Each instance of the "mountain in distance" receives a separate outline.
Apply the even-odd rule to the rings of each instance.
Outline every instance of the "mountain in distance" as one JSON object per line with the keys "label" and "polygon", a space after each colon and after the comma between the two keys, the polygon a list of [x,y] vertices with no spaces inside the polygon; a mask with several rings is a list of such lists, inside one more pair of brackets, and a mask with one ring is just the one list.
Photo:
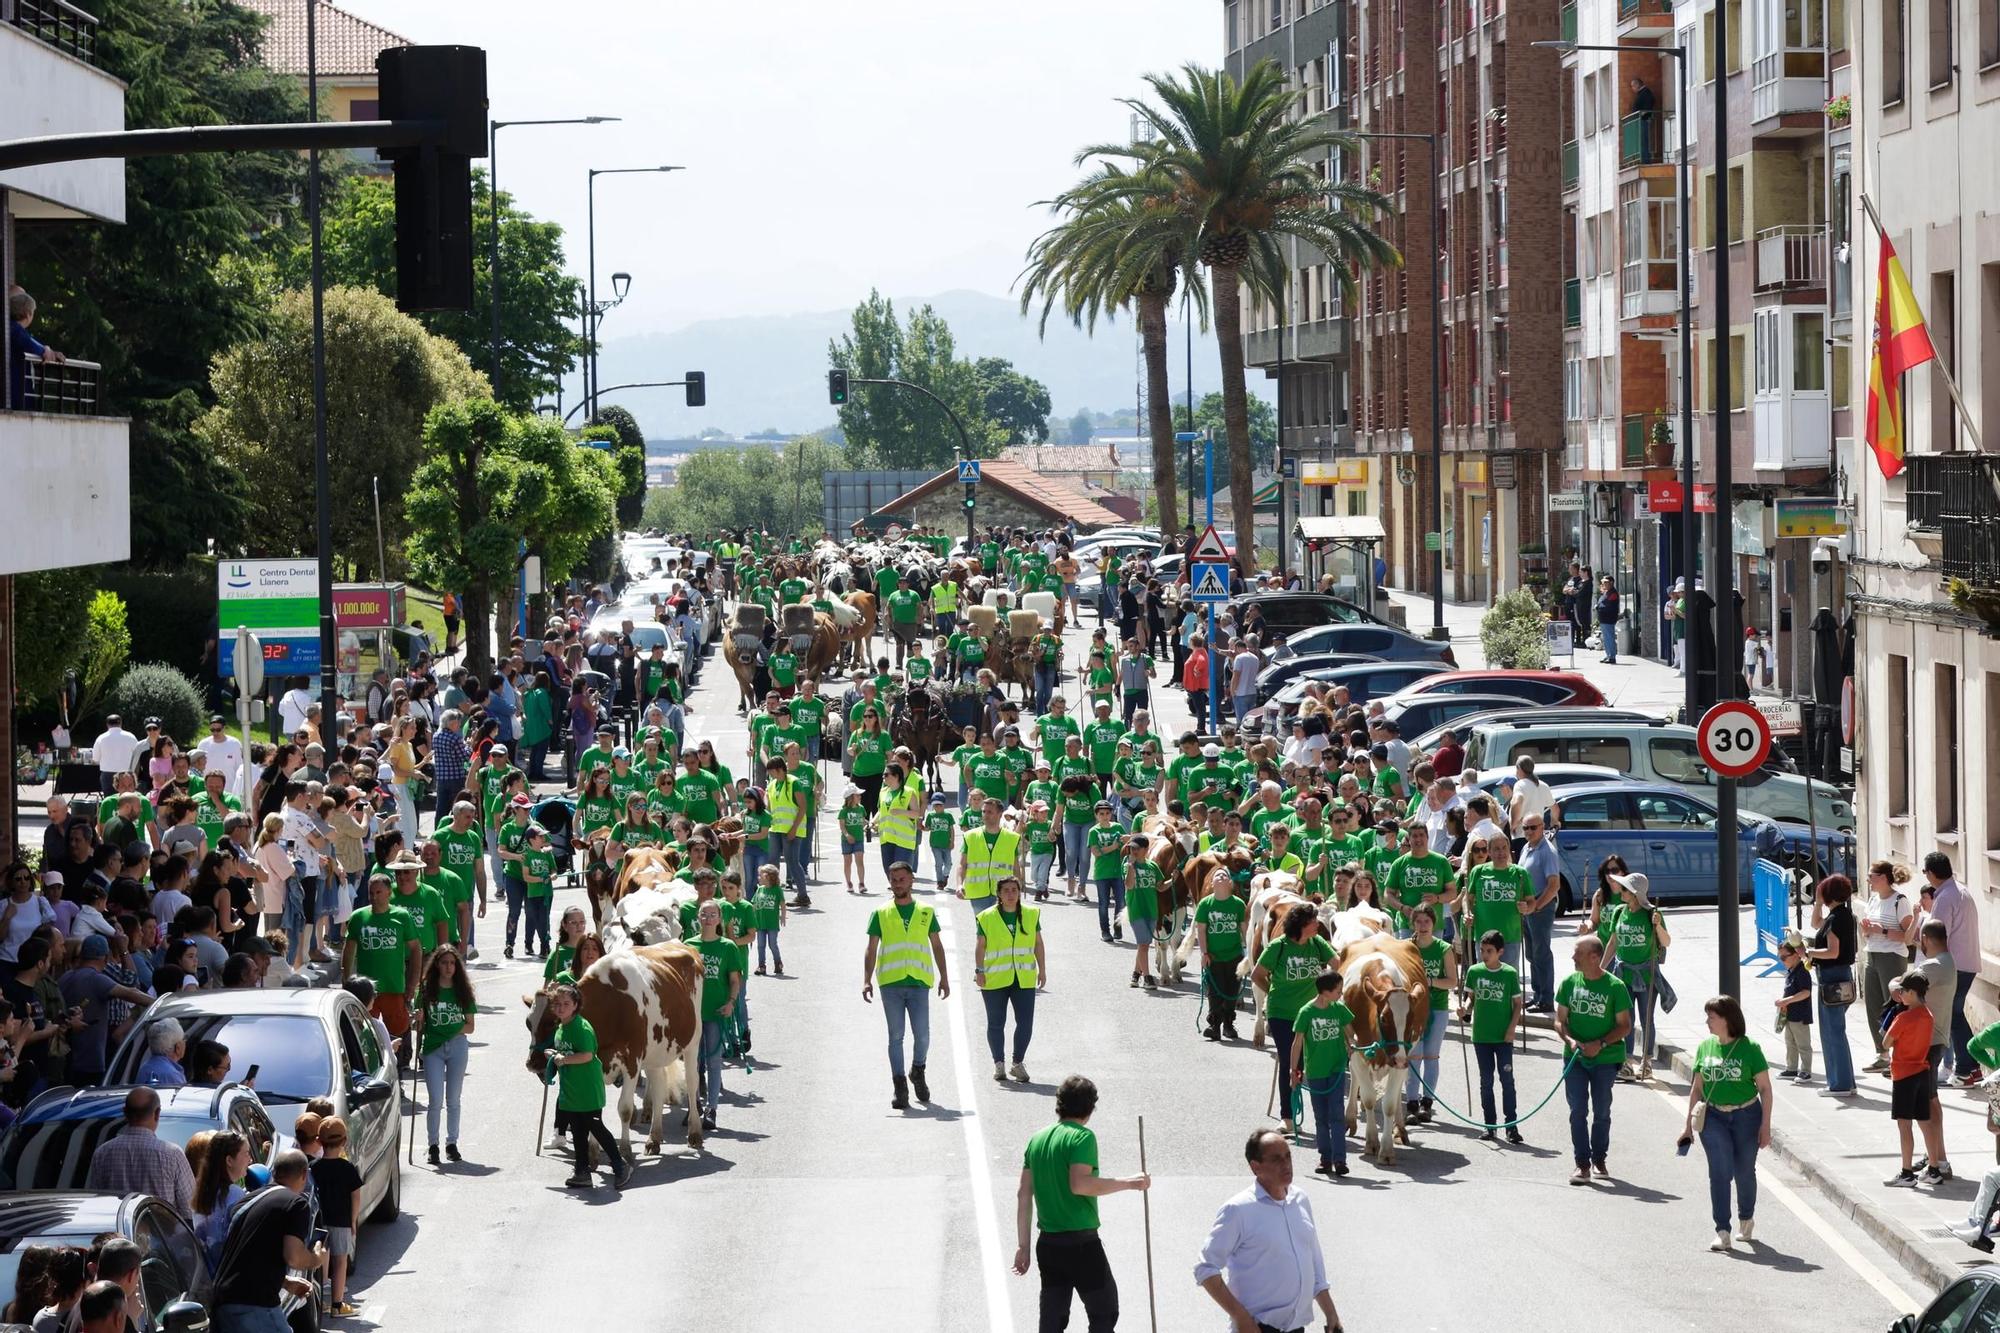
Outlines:
{"label": "mountain in distance", "polygon": [[[766,428],[799,433],[825,425],[835,412],[826,399],[827,347],[851,328],[851,309],[807,313],[702,320],[670,332],[608,338],[599,359],[603,385],[678,379],[690,368],[706,372],[707,407],[688,409],[678,388],[607,394],[604,401],[628,405],[650,438],[688,438],[709,427],[741,436]],[[1038,337],[1036,319],[1021,316],[1014,300],[964,289],[915,300],[895,299],[898,316],[927,302],[948,322],[961,358],[1002,357],[1047,386],[1052,399],[1051,428],[1083,408],[1104,412],[1133,406],[1141,374],[1136,326],[1130,318],[1099,323],[1094,337],[1056,316],[1049,321],[1046,338]],[[1193,350],[1195,399],[1221,387],[1214,338],[1196,330]],[[1183,325],[1170,322],[1170,376],[1176,404],[1186,393],[1186,346]],[[1250,391],[1268,398],[1271,391],[1261,371],[1246,374]],[[580,387],[574,376],[565,387],[566,402],[574,404]]]}

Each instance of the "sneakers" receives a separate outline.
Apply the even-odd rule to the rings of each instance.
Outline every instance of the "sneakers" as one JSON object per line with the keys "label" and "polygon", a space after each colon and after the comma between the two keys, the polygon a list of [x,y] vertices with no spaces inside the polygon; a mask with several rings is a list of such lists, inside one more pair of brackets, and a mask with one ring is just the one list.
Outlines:
{"label": "sneakers", "polygon": [[1112,939],[1119,941],[1123,941],[1123,932],[1121,924],[1114,922],[1112,930]]}
{"label": "sneakers", "polygon": [[754,970],[754,975],[761,976],[767,975],[767,970],[765,966],[760,964]]}
{"label": "sneakers", "polygon": [[1596,1175],[1605,1180],[1610,1178],[1607,1161],[1601,1158],[1595,1160],[1592,1165]]}
{"label": "sneakers", "polygon": [[512,960],[515,955],[514,946],[510,943],[505,946],[503,950],[503,959]]}
{"label": "sneakers", "polygon": [[997,1082],[1003,1082],[1006,1077],[1006,1069],[1004,1063],[996,1060],[993,1065],[993,1079]]}
{"label": "sneakers", "polygon": [[1483,1131],[1478,1137],[1479,1141],[1493,1142],[1497,1142],[1497,1135],[1495,1131],[1489,1128]]}
{"label": "sneakers", "polygon": [[359,1308],[344,1300],[331,1304],[326,1312],[333,1317],[344,1318],[352,1318],[358,1316]]}
{"label": "sneakers", "polygon": [[1321,1160],[1313,1170],[1314,1174],[1325,1176],[1331,1179],[1334,1175],[1334,1169],[1331,1160]]}
{"label": "sneakers", "polygon": [[578,1172],[572,1174],[564,1183],[567,1188],[588,1188],[594,1183],[592,1178],[588,1173]]}
{"label": "sneakers", "polygon": [[1144,987],[1149,990],[1156,990],[1159,985],[1154,975],[1150,973],[1146,973],[1143,977]]}
{"label": "sneakers", "polygon": [[1753,1238],[1754,1224],[1754,1218],[1740,1218],[1738,1222],[1737,1239],[1746,1244],[1751,1243]]}
{"label": "sneakers", "polygon": [[1113,938],[1110,932],[1106,931],[1100,933],[1102,942],[1111,943]]}
{"label": "sneakers", "polygon": [[1968,1224],[1955,1224],[1948,1227],[1950,1234],[1964,1243],[1976,1249],[1989,1253],[1994,1250],[1994,1241],[1982,1233],[1981,1229]]}
{"label": "sneakers", "polygon": [[1129,988],[1139,988],[1141,984],[1141,974],[1136,972],[1131,975],[1129,983]]}
{"label": "sneakers", "polygon": [[1730,1234],[1726,1229],[1715,1231],[1715,1238],[1708,1247],[1711,1252],[1729,1252],[1733,1247]]}
{"label": "sneakers", "polygon": [[1587,1185],[1590,1180],[1590,1171],[1587,1165],[1578,1165],[1569,1176],[1569,1183],[1573,1186]]}
{"label": "sneakers", "polygon": [[1918,1173],[1913,1169],[1905,1168],[1886,1181],[1885,1185],[1889,1187],[1915,1188],[1920,1178]]}
{"label": "sneakers", "polygon": [[1517,1145],[1524,1143],[1524,1139],[1517,1126],[1509,1126],[1505,1131],[1505,1135],[1509,1143]]}
{"label": "sneakers", "polygon": [[[632,1158],[627,1157],[622,1159],[614,1171],[613,1184],[615,1189],[622,1190],[630,1181],[635,1171],[635,1163]],[[714,1127],[710,1123],[709,1128]]]}
{"label": "sneakers", "polygon": [[428,1150],[427,1159],[430,1166],[436,1167],[441,1165],[441,1160],[439,1147],[435,1144],[430,1144]]}
{"label": "sneakers", "polygon": [[1344,1160],[1340,1160],[1335,1163],[1333,1173],[1335,1177],[1344,1177],[1350,1174],[1350,1169]]}
{"label": "sneakers", "polygon": [[444,1150],[446,1158],[451,1162],[458,1163],[464,1160],[456,1143],[447,1143]]}
{"label": "sneakers", "polygon": [[1222,1030],[1224,1038],[1231,1041],[1236,1041],[1241,1039],[1234,1024],[1232,1022],[1223,1024]]}
{"label": "sneakers", "polygon": [[1030,1081],[1029,1075],[1021,1061],[1015,1060],[1008,1072],[1008,1076],[1016,1082],[1025,1084]]}
{"label": "sneakers", "polygon": [[1927,1165],[1920,1175],[1924,1184],[1934,1186],[1952,1179],[1953,1173],[1949,1161],[1944,1161]]}
{"label": "sneakers", "polygon": [[1779,1078],[1789,1080],[1796,1079],[1798,1075],[1797,1071],[1792,1069],[1786,1069],[1775,1075]]}

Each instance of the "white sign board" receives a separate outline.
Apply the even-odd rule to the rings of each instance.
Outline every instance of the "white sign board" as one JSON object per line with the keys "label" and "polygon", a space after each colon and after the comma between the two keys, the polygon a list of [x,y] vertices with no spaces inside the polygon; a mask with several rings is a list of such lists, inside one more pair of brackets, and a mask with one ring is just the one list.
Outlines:
{"label": "white sign board", "polygon": [[1550,658],[1563,657],[1569,659],[1573,665],[1575,654],[1574,634],[1575,626],[1571,620],[1559,618],[1547,622],[1545,629]]}
{"label": "white sign board", "polygon": [[1553,512],[1581,512],[1588,509],[1588,496],[1582,492],[1553,493],[1547,497],[1547,508]]}

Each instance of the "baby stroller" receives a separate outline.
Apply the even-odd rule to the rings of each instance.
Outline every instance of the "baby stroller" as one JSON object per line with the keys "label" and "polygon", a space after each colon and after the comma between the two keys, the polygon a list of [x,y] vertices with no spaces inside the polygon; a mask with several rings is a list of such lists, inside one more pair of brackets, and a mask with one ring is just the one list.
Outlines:
{"label": "baby stroller", "polygon": [[572,883],[582,883],[576,876],[573,835],[575,823],[575,808],[573,803],[564,797],[553,796],[544,799],[532,808],[531,815],[534,822],[547,831],[550,841],[550,848],[556,859],[556,874],[551,883],[552,890],[565,873],[572,875]]}

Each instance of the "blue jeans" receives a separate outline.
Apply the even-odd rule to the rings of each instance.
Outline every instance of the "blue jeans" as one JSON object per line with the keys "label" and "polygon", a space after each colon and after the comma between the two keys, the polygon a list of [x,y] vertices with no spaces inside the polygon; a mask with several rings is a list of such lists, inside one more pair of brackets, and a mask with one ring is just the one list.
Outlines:
{"label": "blue jeans", "polygon": [[1030,869],[1031,889],[1038,895],[1046,893],[1054,858],[1054,851],[1030,854]]}
{"label": "blue jeans", "polygon": [[727,1020],[715,1018],[702,1021],[699,1054],[699,1076],[705,1113],[714,1116],[723,1090],[722,1084],[724,1032]]}
{"label": "blue jeans", "polygon": [[[1636,1053],[1643,1061],[1650,1062],[1657,1049],[1657,1009],[1659,996],[1654,965],[1648,965],[1635,969],[1628,969],[1621,972],[1631,992],[1633,1007],[1633,1032],[1627,1036],[1628,1056]],[[1634,1040],[1643,1026],[1643,1042]]]}
{"label": "blue jeans", "polygon": [[1738,1218],[1747,1222],[1754,1218],[1757,1192],[1756,1163],[1763,1111],[1761,1100],[1725,1112],[1710,1106],[1699,1134],[1707,1159],[1713,1229],[1723,1231],[1729,1230],[1731,1183],[1735,1185]]}
{"label": "blue jeans", "polygon": [[550,741],[546,738],[530,745],[529,752],[527,775],[531,783],[546,781],[546,759],[550,746]]}
{"label": "blue jeans", "polygon": [[986,1035],[991,1059],[997,1064],[1003,1060],[1006,1017],[1011,1006],[1015,1024],[1012,1059],[1017,1064],[1023,1061],[1033,1034],[1036,995],[1035,989],[1015,984],[1009,986],[980,990],[986,1013]]}
{"label": "blue jeans", "polygon": [[1039,715],[1047,712],[1050,699],[1055,689],[1059,668],[1057,664],[1037,663],[1034,668],[1033,695],[1033,711]]}
{"label": "blue jeans", "polygon": [[296,967],[305,956],[307,943],[304,914],[304,892],[299,876],[293,875],[287,882],[281,924],[286,933],[288,941],[288,964]]}
{"label": "blue jeans", "polygon": [[796,837],[773,835],[774,843],[781,845],[783,861],[786,868],[786,882],[799,896],[807,896],[807,865],[810,846],[809,838],[802,836]]}
{"label": "blue jeans", "polygon": [[1576,1166],[1581,1167],[1604,1160],[1608,1154],[1611,1126],[1611,1101],[1618,1065],[1612,1063],[1585,1065],[1580,1058],[1568,1067],[1565,1077],[1565,1091],[1570,1113],[1570,1126],[1573,1156]]}
{"label": "blue jeans", "polygon": [[1557,904],[1553,903],[1548,907],[1524,917],[1528,945],[1526,951],[1530,973],[1529,1004],[1536,1007],[1547,1007],[1553,1005],[1554,967],[1552,936],[1557,914]]}
{"label": "blue jeans", "polygon": [[[1516,1089],[1513,1073],[1513,1046],[1506,1042],[1480,1043],[1473,1044],[1480,1082],[1480,1101],[1482,1118],[1489,1127],[1513,1123],[1518,1119]],[[1505,1120],[1496,1119],[1494,1089],[1496,1075],[1501,1089],[1501,1105],[1504,1110]]]}
{"label": "blue jeans", "polygon": [[461,1090],[469,1056],[469,1042],[464,1034],[460,1033],[424,1056],[422,1062],[427,1091],[426,1118],[429,1144],[434,1147],[439,1143],[440,1110],[448,1107],[446,1142],[456,1143],[459,1137],[461,1120]]}
{"label": "blue jeans", "polygon": [[934,872],[934,881],[937,886],[941,887],[948,881],[951,867],[951,852],[949,847],[930,847]]}
{"label": "blue jeans", "polygon": [[524,882],[512,876],[502,876],[502,889],[507,907],[507,913],[504,937],[506,947],[510,949],[514,946],[517,927],[524,906],[526,890]]}
{"label": "blue jeans", "polygon": [[[1411,1054],[1412,1068],[1419,1073],[1423,1081],[1422,1099],[1432,1098],[1439,1079],[1440,1057],[1450,1015],[1448,1011],[1433,1008],[1424,1034]],[[1406,1093],[1406,1100],[1417,1100],[1413,1090]]]}
{"label": "blue jeans", "polygon": [[1123,877],[1095,880],[1098,892],[1098,911],[1101,935],[1109,935],[1114,925],[1118,924],[1116,920],[1117,914],[1124,908],[1125,888]]}
{"label": "blue jeans", "polygon": [[527,897],[525,904],[525,921],[522,934],[523,948],[533,947],[535,940],[539,937],[541,954],[546,955],[551,951],[551,933],[550,918],[552,898],[549,894]]}
{"label": "blue jeans", "polygon": [[1079,882],[1084,879],[1088,864],[1086,857],[1089,824],[1066,822],[1061,825],[1066,872],[1072,882]]}
{"label": "blue jeans", "polygon": [[759,882],[759,872],[762,866],[773,859],[768,849],[768,843],[764,846],[755,846],[746,842],[743,853],[743,870],[746,892],[754,893],[756,887]]}
{"label": "blue jeans", "polygon": [[928,1011],[931,990],[923,986],[885,986],[878,991],[887,1024],[889,1060],[892,1074],[900,1078],[906,1074],[904,1059],[904,1030],[907,1019],[913,1040],[912,1065],[925,1066],[930,1036]]}
{"label": "blue jeans", "polygon": [[1599,622],[1598,627],[1605,662],[1616,663],[1616,623]]}
{"label": "blue jeans", "polygon": [[280,1305],[267,1307],[238,1304],[225,1304],[215,1307],[213,1313],[215,1333],[290,1333],[288,1321]]}
{"label": "blue jeans", "polygon": [[1816,1004],[1827,1089],[1836,1092],[1853,1090],[1857,1082],[1847,1036],[1846,1021],[1851,1004],[1830,1008],[1818,999],[1818,988],[1830,983],[1853,980],[1852,965],[1822,962],[1817,969],[1815,978]]}
{"label": "blue jeans", "polygon": [[1232,695],[1231,702],[1235,719],[1241,725],[1256,706],[1256,697],[1254,693]]}
{"label": "blue jeans", "polygon": [[756,933],[757,968],[765,968],[767,947],[770,958],[781,971],[783,967],[783,961],[779,943],[779,930],[759,928]]}
{"label": "blue jeans", "polygon": [[1343,1072],[1328,1079],[1304,1081],[1304,1088],[1312,1109],[1315,1139],[1320,1161],[1344,1165],[1346,1160],[1345,1126],[1344,1122],[1347,1073]]}
{"label": "blue jeans", "polygon": [[1502,959],[1503,963],[1514,968],[1518,971],[1520,967],[1524,941],[1517,939],[1503,943],[1502,949]]}

